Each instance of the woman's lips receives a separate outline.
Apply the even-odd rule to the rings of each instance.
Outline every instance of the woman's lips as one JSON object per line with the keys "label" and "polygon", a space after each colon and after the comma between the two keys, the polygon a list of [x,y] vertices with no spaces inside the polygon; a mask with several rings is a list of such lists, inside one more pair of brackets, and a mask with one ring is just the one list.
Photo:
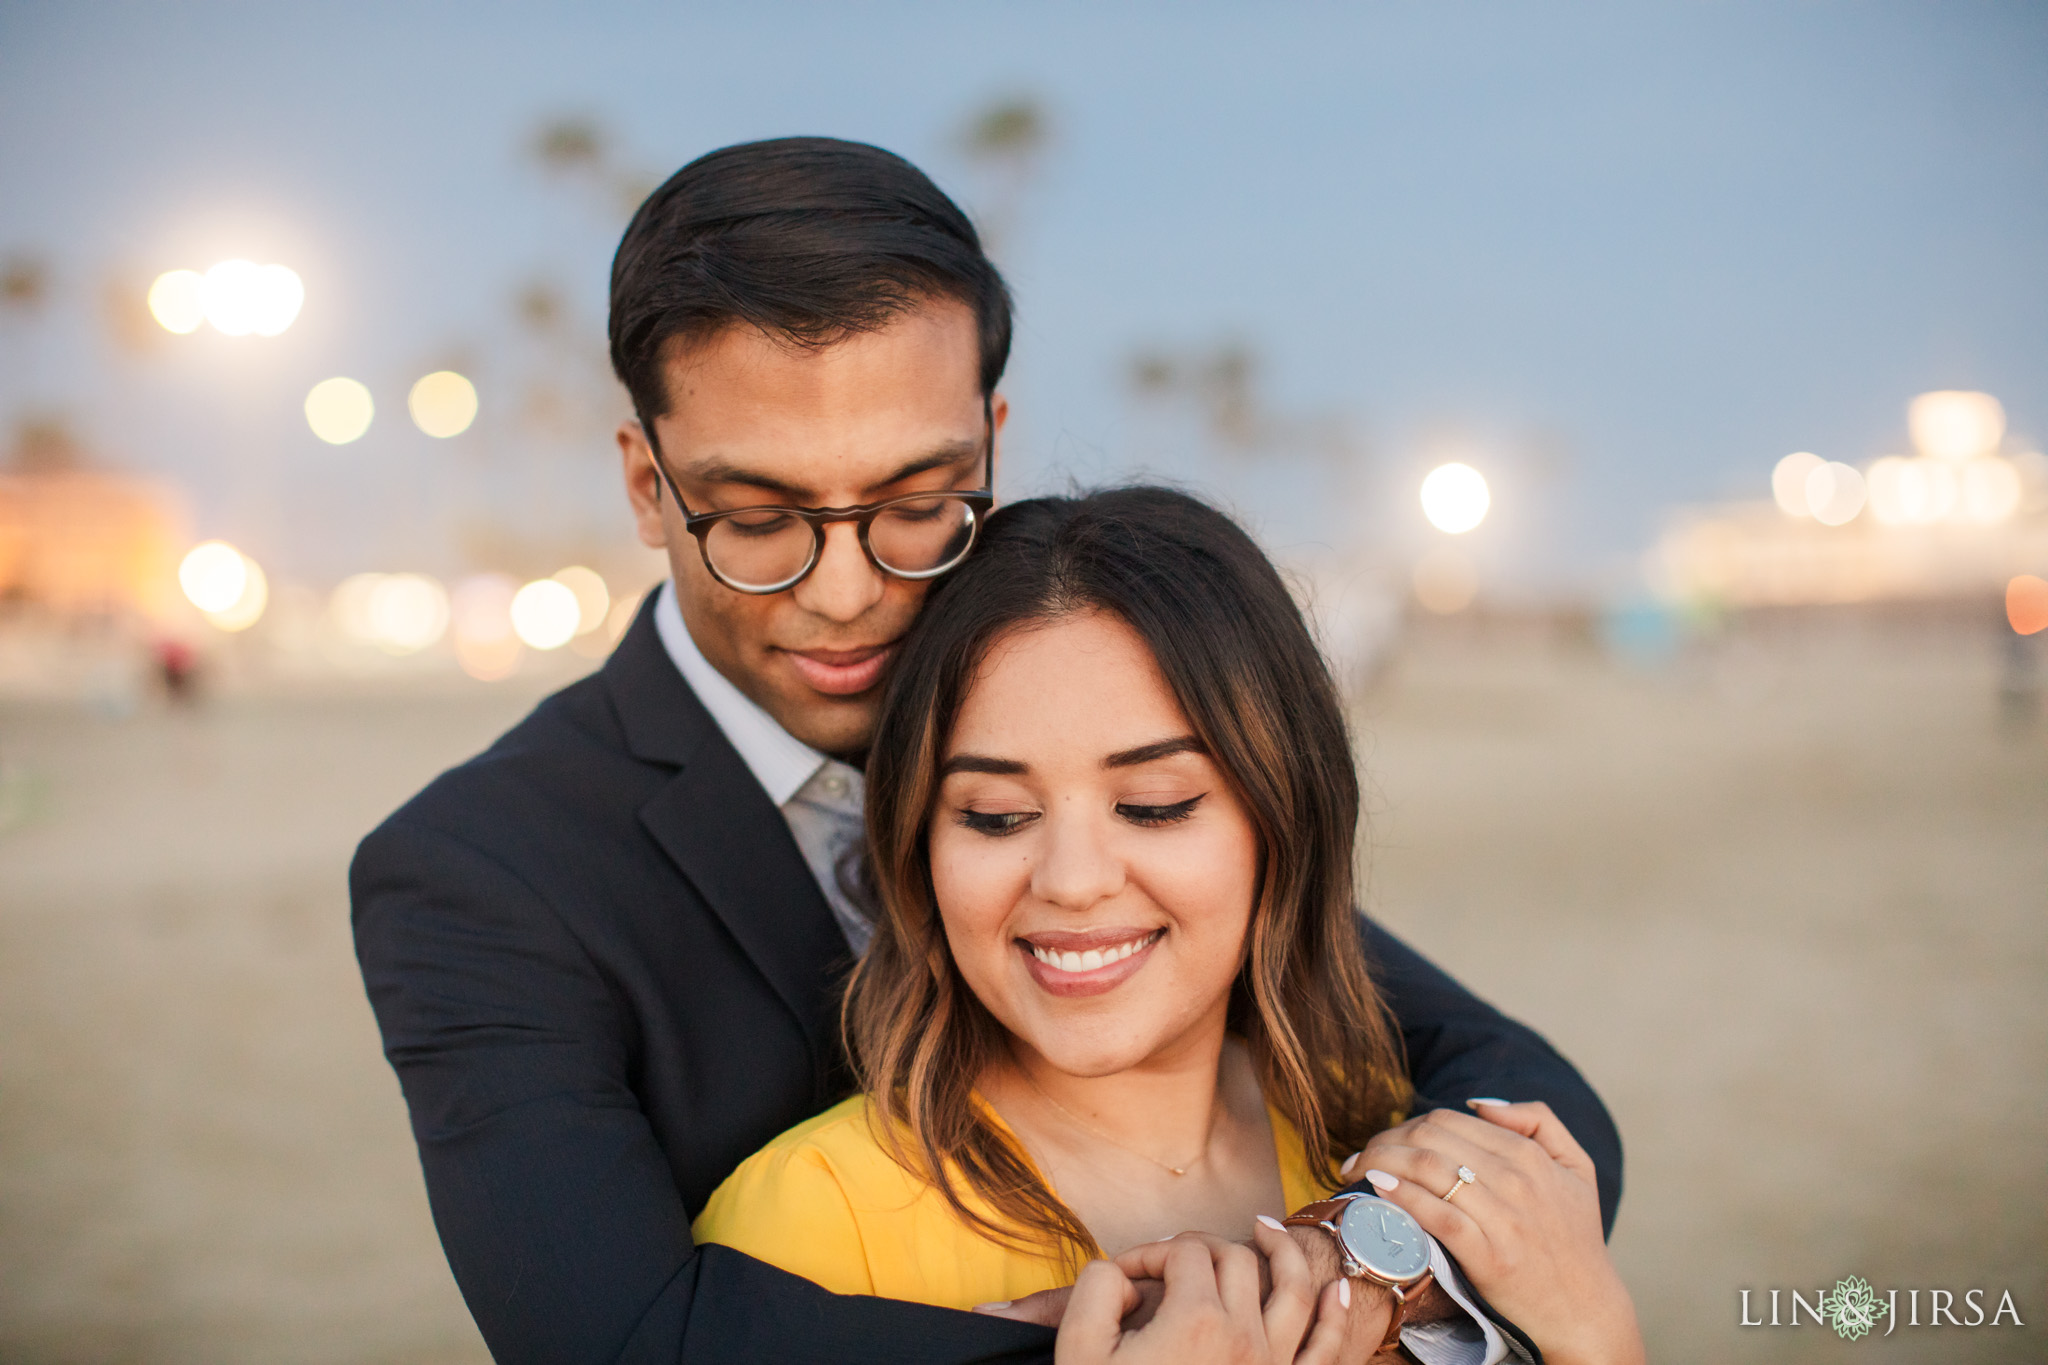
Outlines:
{"label": "woman's lips", "polygon": [[830,695],[853,695],[866,691],[876,684],[894,648],[893,644],[847,650],[784,651],[793,666],[806,683],[816,691]]}
{"label": "woman's lips", "polygon": [[1015,941],[1035,981],[1051,994],[1066,997],[1100,995],[1116,987],[1142,969],[1165,932],[1164,928],[1134,933],[1127,931],[1110,938],[1098,932],[1083,935],[1045,934]]}

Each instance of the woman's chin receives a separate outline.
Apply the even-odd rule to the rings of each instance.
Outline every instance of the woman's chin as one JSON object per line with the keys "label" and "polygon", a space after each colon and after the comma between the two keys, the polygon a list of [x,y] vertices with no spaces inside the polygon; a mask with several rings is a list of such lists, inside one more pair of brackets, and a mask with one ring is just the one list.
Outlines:
{"label": "woman's chin", "polygon": [[1074,1037],[1066,1038],[1022,1039],[1043,1064],[1059,1075],[1080,1079],[1094,1079],[1121,1074],[1138,1068],[1149,1059],[1154,1049],[1142,1044],[1104,1047],[1099,1039]]}

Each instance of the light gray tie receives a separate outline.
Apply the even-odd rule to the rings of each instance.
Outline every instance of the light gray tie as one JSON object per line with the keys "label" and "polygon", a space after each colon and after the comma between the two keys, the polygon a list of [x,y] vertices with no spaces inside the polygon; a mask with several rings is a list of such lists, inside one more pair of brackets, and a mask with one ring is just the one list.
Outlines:
{"label": "light gray tie", "polygon": [[864,836],[864,777],[856,768],[834,759],[827,759],[781,808],[797,844],[856,955],[863,953],[873,933],[872,904],[858,874]]}

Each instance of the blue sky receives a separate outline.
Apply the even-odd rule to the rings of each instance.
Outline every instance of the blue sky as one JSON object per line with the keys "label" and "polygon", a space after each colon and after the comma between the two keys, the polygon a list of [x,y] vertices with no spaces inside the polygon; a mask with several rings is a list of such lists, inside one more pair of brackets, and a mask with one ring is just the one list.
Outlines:
{"label": "blue sky", "polygon": [[[1005,494],[1147,469],[1215,490],[1283,546],[1327,542],[1399,558],[1427,543],[1412,490],[1431,460],[1461,454],[1494,479],[1497,513],[1475,536],[1496,580],[1537,590],[1617,583],[1675,503],[1764,492],[1770,464],[1792,448],[1858,461],[1902,446],[1905,401],[1928,387],[1985,387],[2003,398],[2017,432],[2048,438],[2048,10],[2037,3],[1323,4],[175,5],[15,3],[0,14],[0,252],[47,259],[53,292],[41,316],[0,322],[0,421],[55,411],[109,458],[189,486],[199,533],[230,535],[290,573],[330,577],[359,568],[462,568],[463,527],[481,519],[597,537],[628,535],[603,422],[540,440],[520,431],[509,394],[560,358],[520,337],[508,300],[530,278],[557,280],[595,341],[619,206],[545,175],[523,151],[544,118],[587,114],[615,134],[617,162],[656,176],[727,141],[805,131],[872,140],[911,156],[974,209],[992,192],[958,147],[962,122],[994,96],[1026,91],[1050,112],[1054,136],[1004,255],[1021,306]],[[1278,413],[1345,424],[1355,461],[1341,472],[1288,450],[1230,457],[1130,397],[1124,376],[1136,348],[1208,348],[1231,338],[1259,355],[1262,400]],[[111,340],[101,299],[111,280],[237,255],[294,264],[309,287],[301,321],[274,342],[176,337],[136,354]],[[486,408],[473,434],[437,444],[402,420],[409,379],[453,360],[476,374]],[[357,445],[322,447],[298,417],[306,388],[332,373],[368,381],[381,415]]]}

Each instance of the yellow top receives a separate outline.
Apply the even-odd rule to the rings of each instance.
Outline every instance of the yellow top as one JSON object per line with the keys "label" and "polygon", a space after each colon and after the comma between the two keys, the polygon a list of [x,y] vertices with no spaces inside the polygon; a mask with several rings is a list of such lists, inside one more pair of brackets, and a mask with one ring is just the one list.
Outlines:
{"label": "yellow top", "polygon": [[[1070,1282],[1071,1276],[1056,1257],[1004,1246],[967,1227],[934,1187],[905,1170],[886,1153],[870,1125],[868,1099],[858,1095],[785,1132],[743,1163],[713,1194],[691,1229],[697,1241],[722,1243],[838,1293],[871,1295],[955,1308],[1013,1299]],[[1300,1137],[1292,1125],[1268,1104],[1287,1208],[1297,1208],[1333,1192],[1313,1177]],[[1006,1135],[1015,1138],[991,1111],[985,1111]]]}

